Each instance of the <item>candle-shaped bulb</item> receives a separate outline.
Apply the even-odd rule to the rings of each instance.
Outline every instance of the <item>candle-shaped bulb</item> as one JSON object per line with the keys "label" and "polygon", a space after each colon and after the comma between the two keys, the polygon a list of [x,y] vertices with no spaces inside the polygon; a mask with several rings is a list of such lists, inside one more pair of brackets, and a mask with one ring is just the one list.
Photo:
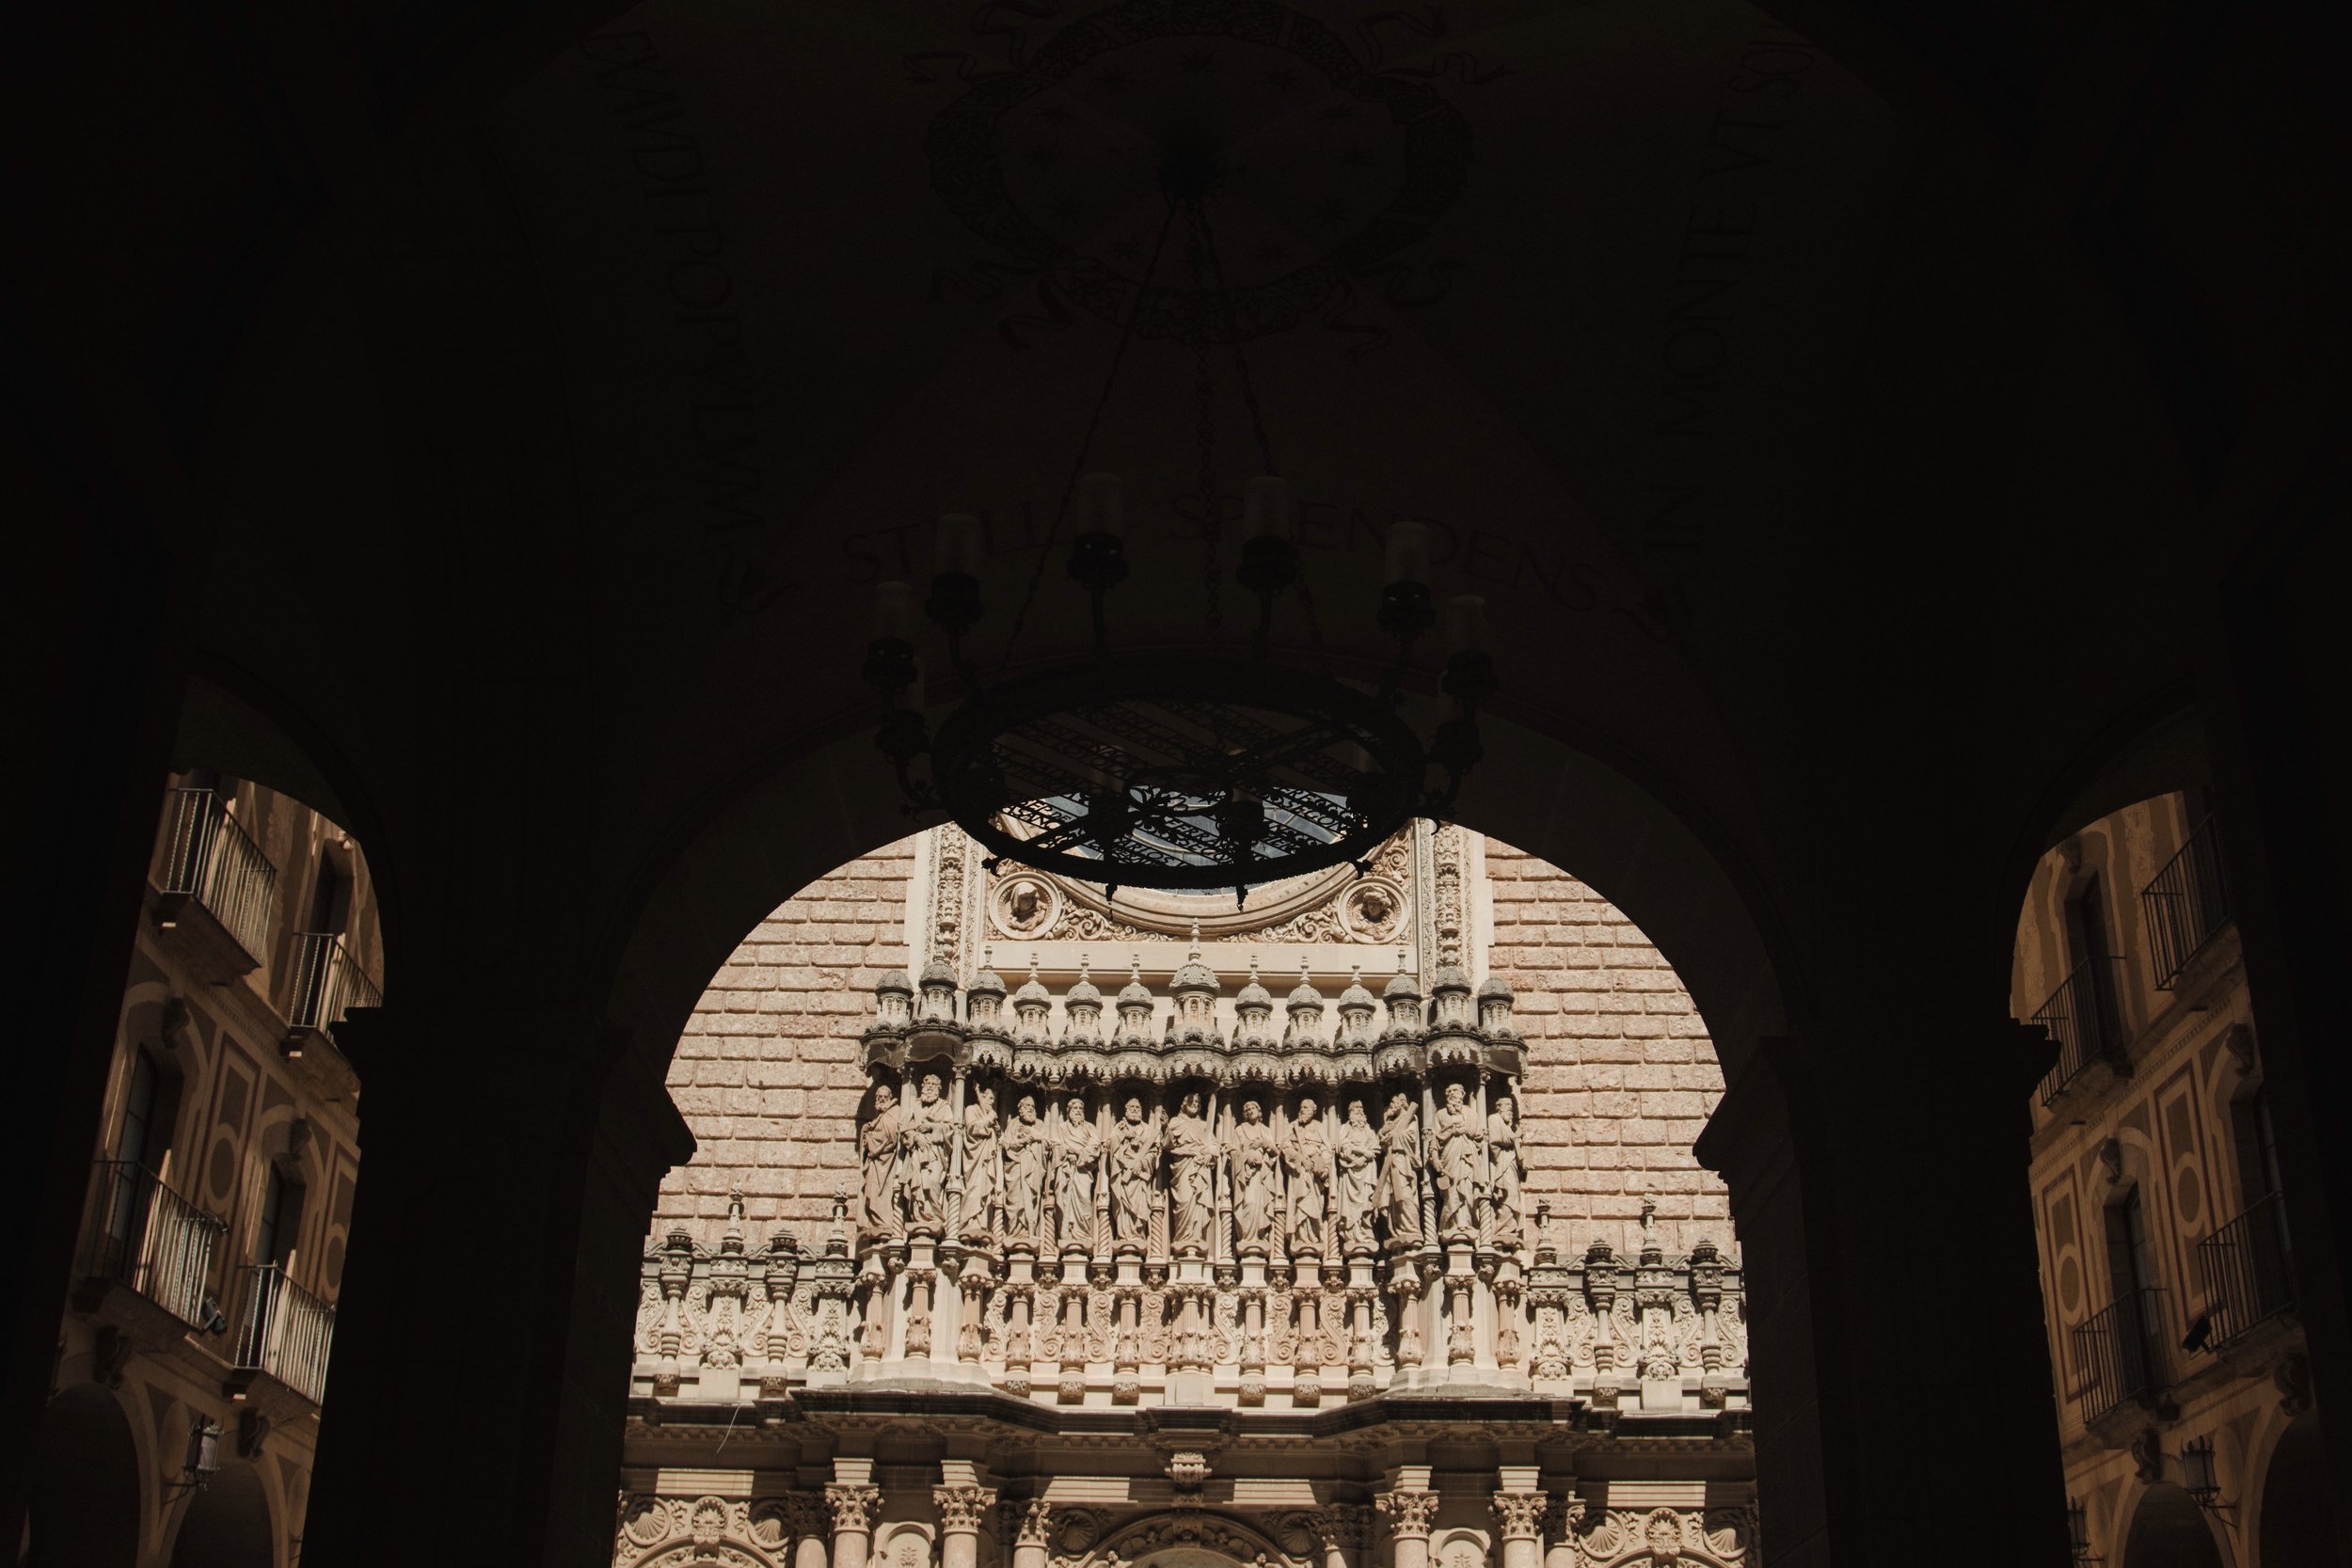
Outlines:
{"label": "candle-shaped bulb", "polygon": [[1117,474],[1098,472],[1083,476],[1078,483],[1076,497],[1076,533],[1081,536],[1095,532],[1123,537],[1124,524],[1120,480]]}
{"label": "candle-shaped bulb", "polygon": [[911,586],[903,581],[885,581],[876,585],[873,603],[873,635],[878,640],[913,641],[914,599]]}
{"label": "candle-shaped bulb", "polygon": [[977,578],[980,574],[980,565],[984,550],[984,529],[979,517],[967,514],[950,514],[939,517],[935,542],[934,573],[940,575],[955,574]]}
{"label": "candle-shaped bulb", "polygon": [[1430,530],[1427,524],[1410,519],[1398,519],[1391,524],[1387,543],[1387,581],[1391,582],[1423,582],[1427,579],[1430,559]]}
{"label": "candle-shaped bulb", "polygon": [[1488,648],[1488,626],[1486,599],[1483,595],[1466,594],[1454,596],[1446,604],[1445,635],[1449,654],[1487,652]]}
{"label": "candle-shaped bulb", "polygon": [[1248,481],[1245,490],[1245,537],[1267,537],[1287,540],[1293,536],[1293,519],[1287,481],[1276,476],[1263,475]]}

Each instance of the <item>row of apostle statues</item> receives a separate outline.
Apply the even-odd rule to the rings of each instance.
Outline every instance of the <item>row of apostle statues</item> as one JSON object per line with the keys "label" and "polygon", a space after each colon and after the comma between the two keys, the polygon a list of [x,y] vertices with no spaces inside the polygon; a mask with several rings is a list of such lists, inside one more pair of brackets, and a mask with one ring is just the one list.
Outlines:
{"label": "row of apostle statues", "polygon": [[1463,1082],[1446,1083],[1423,1132],[1419,1093],[1394,1089],[1375,1128],[1363,1098],[1350,1096],[1334,1118],[1308,1093],[1285,1107],[1246,1091],[1222,1107],[1199,1088],[1177,1090],[1174,1110],[1146,1104],[1162,1091],[1115,1091],[1098,1110],[1082,1090],[1065,1092],[1057,1110],[1043,1091],[1022,1088],[1009,1116],[1000,1113],[993,1085],[977,1083],[960,1117],[949,1102],[944,1072],[920,1072],[911,1097],[881,1082],[860,1133],[864,1236],[881,1241],[918,1228],[970,1243],[1094,1253],[1108,1247],[1195,1256],[1337,1255],[1470,1240],[1506,1249],[1521,1244],[1523,1175],[1515,1104],[1506,1091],[1481,1115]]}

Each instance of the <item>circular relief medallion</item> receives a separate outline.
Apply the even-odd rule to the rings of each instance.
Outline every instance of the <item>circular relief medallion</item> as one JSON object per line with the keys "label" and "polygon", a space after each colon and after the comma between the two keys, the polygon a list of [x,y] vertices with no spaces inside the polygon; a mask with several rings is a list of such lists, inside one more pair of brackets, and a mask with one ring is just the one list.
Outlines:
{"label": "circular relief medallion", "polygon": [[2070,1257],[2060,1264],[2058,1272],[2058,1291],[2063,1310],[2071,1316],[2078,1307],[2081,1298],[2080,1268],[2076,1260]]}
{"label": "circular relief medallion", "polygon": [[2176,1183],[2176,1207],[2183,1225],[2194,1226],[2201,1216],[2202,1201],[2201,1184],[2194,1168],[2185,1166],[2180,1171]]}
{"label": "circular relief medallion", "polygon": [[[1011,70],[984,74],[933,119],[925,141],[934,189],[974,233],[1045,273],[1055,294],[1104,319],[1123,323],[1134,308],[1138,335],[1186,341],[1255,338],[1292,327],[1339,307],[1358,276],[1422,239],[1465,191],[1473,141],[1467,119],[1437,92],[1429,76],[1373,69],[1344,36],[1320,21],[1267,0],[1123,0],[1057,30]],[[1208,203],[1219,264],[1231,292],[1231,314],[1211,290],[1193,288],[1180,236],[1172,236],[1137,309],[1136,306],[1167,211],[1160,172],[1173,154],[1211,156],[1218,174]]]}
{"label": "circular relief medallion", "polygon": [[997,932],[1010,938],[1041,938],[1052,929],[1059,917],[1062,905],[1061,893],[1052,880],[1036,874],[1017,873],[997,883],[990,896],[990,917]]}
{"label": "circular relief medallion", "polygon": [[1384,944],[1394,942],[1404,927],[1407,905],[1402,889],[1393,881],[1383,876],[1369,876],[1356,882],[1342,898],[1340,907],[1341,920],[1347,934],[1357,942]]}

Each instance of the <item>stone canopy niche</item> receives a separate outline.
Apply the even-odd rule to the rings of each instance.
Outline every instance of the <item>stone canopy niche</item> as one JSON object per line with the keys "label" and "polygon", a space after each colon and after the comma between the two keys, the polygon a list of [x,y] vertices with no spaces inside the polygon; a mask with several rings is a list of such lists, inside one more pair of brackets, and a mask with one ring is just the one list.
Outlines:
{"label": "stone canopy niche", "polygon": [[[1527,1052],[1514,1021],[1515,992],[1498,976],[1474,985],[1463,964],[1480,936],[1463,890],[1478,874],[1470,835],[1422,825],[1391,841],[1367,874],[1271,890],[1252,923],[1226,898],[1128,903],[1009,865],[992,872],[952,829],[934,833],[910,915],[921,973],[882,974],[858,1048],[867,1084],[853,1132],[856,1164],[822,1241],[747,1239],[739,1209],[716,1248],[677,1230],[648,1253],[640,1350],[676,1354],[676,1380],[657,1372],[654,1392],[726,1398],[751,1379],[771,1395],[830,1386],[988,1390],[1049,1405],[1295,1409],[1421,1391],[1585,1397],[1598,1410],[1722,1412],[1746,1406],[1740,1266],[1705,1241],[1670,1259],[1645,1215],[1642,1247],[1629,1256],[1600,1241],[1565,1259],[1524,1184],[1530,1135],[1518,1113]],[[999,976],[998,953],[1021,957],[1017,985]],[[1205,940],[1200,910],[1214,904],[1226,916]]]}

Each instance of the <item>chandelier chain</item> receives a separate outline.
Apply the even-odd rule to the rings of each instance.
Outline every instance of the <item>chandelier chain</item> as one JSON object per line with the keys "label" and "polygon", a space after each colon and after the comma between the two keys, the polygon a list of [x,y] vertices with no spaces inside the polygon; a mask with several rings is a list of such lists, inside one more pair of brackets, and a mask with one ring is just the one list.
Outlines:
{"label": "chandelier chain", "polygon": [[1222,306],[1230,347],[1237,378],[1260,454],[1263,474],[1279,475],[1264,418],[1247,363],[1237,309],[1228,285],[1205,210],[1199,216],[1200,243],[1205,253],[1210,284],[1215,299]]}
{"label": "chandelier chain", "polygon": [[[1237,309],[1229,288],[1205,210],[1199,215],[1200,236],[1206,258],[1212,289],[1224,312],[1227,334],[1237,378],[1262,463],[1262,473],[1279,475],[1263,412],[1246,358]],[[1306,574],[1299,573],[1295,586],[1307,624],[1310,646],[1321,648],[1323,641]]]}
{"label": "chandelier chain", "polygon": [[1133,339],[1177,214],[1176,205],[1170,204],[1133,297],[1101,389],[1091,410],[1048,532],[1014,615],[995,673],[1000,680],[1009,664],[1070,509],[1079,480],[1084,476],[1093,444]]}
{"label": "chandelier chain", "polygon": [[[1221,626],[1220,590],[1222,572],[1219,557],[1221,519],[1215,467],[1215,390],[1208,311],[1195,313],[1192,335],[1195,363],[1195,389],[1198,405],[1197,420],[1206,628],[1214,636]],[[1210,280],[1212,260],[1204,205],[1195,197],[1184,202],[1190,222],[1185,253],[1196,302],[1213,301]]]}

